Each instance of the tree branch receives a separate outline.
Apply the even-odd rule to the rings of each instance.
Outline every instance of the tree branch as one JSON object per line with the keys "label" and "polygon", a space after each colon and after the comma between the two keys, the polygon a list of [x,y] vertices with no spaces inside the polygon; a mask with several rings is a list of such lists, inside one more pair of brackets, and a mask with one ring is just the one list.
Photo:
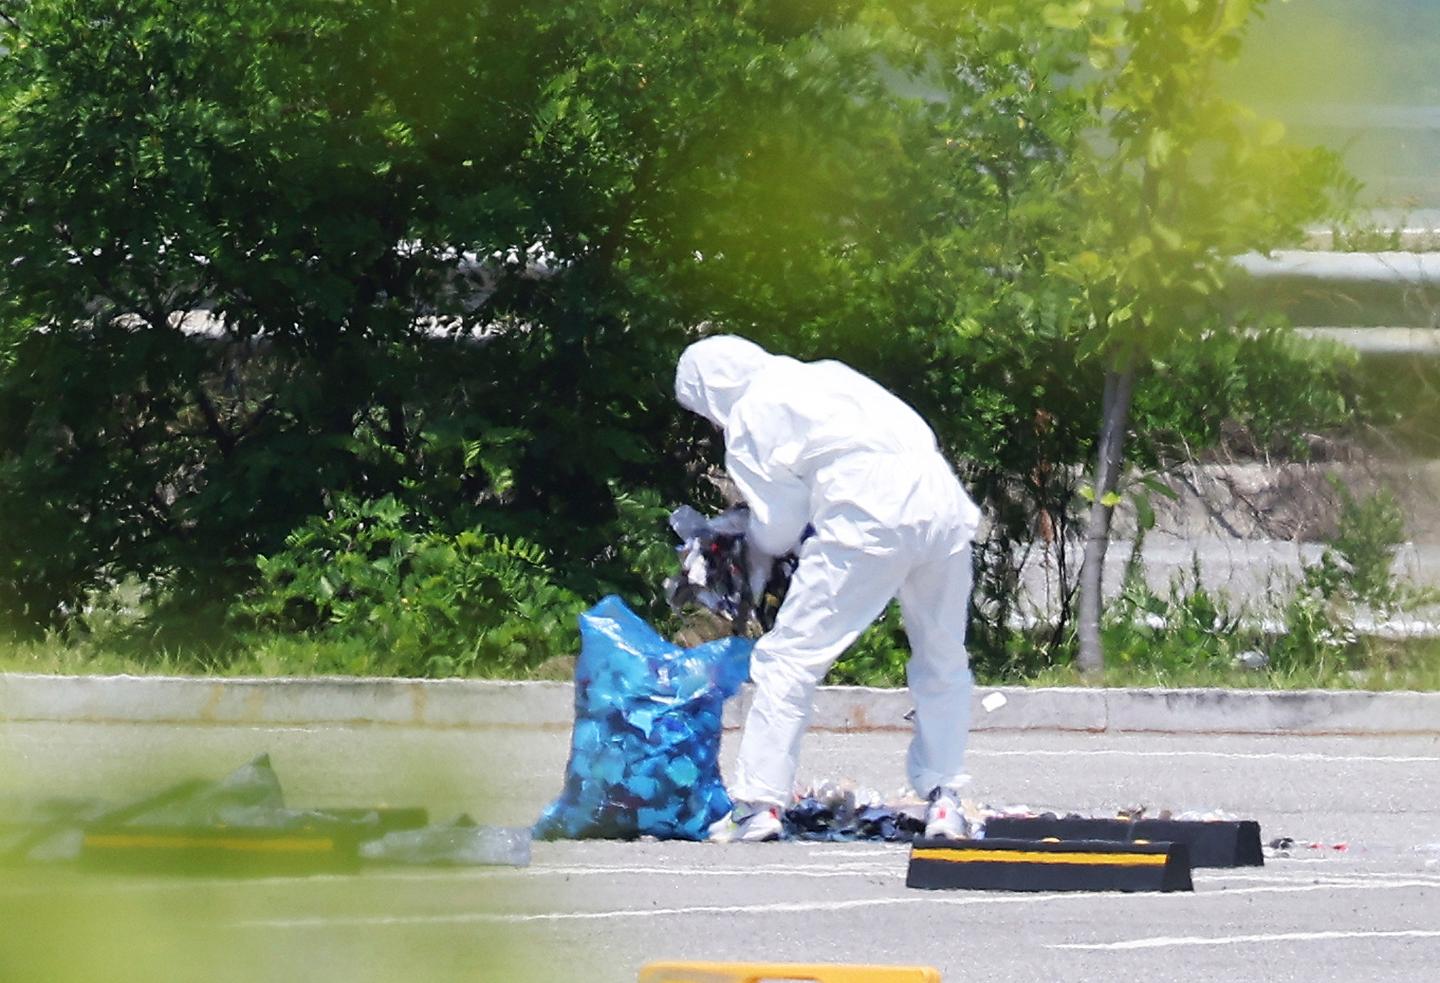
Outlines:
{"label": "tree branch", "polygon": [[216,409],[202,383],[197,382],[192,390],[207,426],[207,431],[219,447],[223,457],[228,458],[233,454],[236,442],[234,435],[223,425]]}

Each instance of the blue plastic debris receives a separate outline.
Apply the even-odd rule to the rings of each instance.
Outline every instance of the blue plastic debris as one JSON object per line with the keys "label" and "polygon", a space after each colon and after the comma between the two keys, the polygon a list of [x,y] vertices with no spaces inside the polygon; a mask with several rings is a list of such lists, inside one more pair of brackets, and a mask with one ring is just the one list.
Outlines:
{"label": "blue plastic debris", "polygon": [[735,694],[748,675],[752,640],[734,636],[685,649],[666,641],[619,599],[611,595],[580,616],[581,650],[576,666],[574,727],[564,789],[537,821],[532,831],[537,839],[584,838],[630,839],[648,835],[664,839],[705,839],[709,826],[732,808],[719,769],[723,700]]}

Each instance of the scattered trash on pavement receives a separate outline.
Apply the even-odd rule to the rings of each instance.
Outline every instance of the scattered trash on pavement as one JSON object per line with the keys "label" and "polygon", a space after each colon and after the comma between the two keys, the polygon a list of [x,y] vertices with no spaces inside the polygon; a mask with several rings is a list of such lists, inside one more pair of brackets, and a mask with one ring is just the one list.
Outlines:
{"label": "scattered trash on pavement", "polygon": [[981,706],[988,713],[992,713],[1006,705],[1008,701],[1007,697],[1003,694],[999,692],[992,692],[982,699]]}
{"label": "scattered trash on pavement", "polygon": [[909,842],[924,831],[925,802],[917,798],[884,800],[876,790],[856,786],[852,783],[824,781],[799,790],[796,801],[782,816],[786,839],[828,842],[847,842],[863,840],[895,842]]}

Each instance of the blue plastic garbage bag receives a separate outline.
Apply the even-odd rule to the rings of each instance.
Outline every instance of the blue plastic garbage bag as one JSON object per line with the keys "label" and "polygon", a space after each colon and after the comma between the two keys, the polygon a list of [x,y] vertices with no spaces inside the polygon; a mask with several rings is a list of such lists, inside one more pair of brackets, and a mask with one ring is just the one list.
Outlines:
{"label": "blue plastic garbage bag", "polygon": [[645,836],[669,839],[705,839],[709,825],[731,810],[718,765],[723,703],[748,676],[752,640],[734,636],[685,649],[666,641],[616,597],[608,596],[580,617],[581,651],[576,665],[574,727],[564,789],[533,826],[534,837],[543,839],[584,838],[628,839]]}

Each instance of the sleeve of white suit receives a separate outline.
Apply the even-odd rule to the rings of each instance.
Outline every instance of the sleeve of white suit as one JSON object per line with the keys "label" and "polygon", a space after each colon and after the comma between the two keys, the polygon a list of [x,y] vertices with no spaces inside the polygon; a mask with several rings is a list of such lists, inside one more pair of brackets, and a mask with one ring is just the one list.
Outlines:
{"label": "sleeve of white suit", "polygon": [[755,414],[741,413],[733,414],[726,431],[726,469],[750,508],[749,540],[766,553],[777,558],[795,549],[806,526],[811,521],[809,488],[785,465],[787,443],[783,435],[763,425],[766,421],[754,419]]}

